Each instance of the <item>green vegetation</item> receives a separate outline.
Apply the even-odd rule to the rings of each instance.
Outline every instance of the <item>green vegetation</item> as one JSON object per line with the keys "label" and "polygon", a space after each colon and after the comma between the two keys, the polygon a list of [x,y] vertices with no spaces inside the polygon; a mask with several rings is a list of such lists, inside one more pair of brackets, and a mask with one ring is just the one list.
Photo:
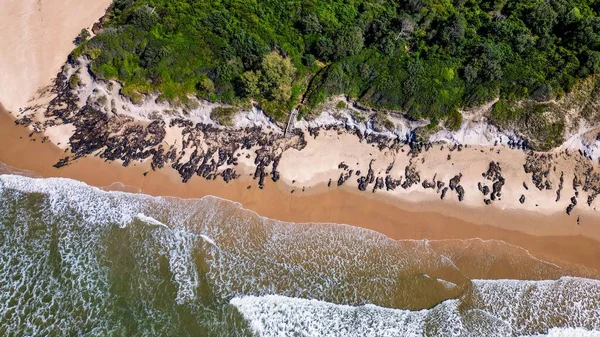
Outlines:
{"label": "green vegetation", "polygon": [[389,119],[388,115],[382,112],[377,112],[373,117],[374,126],[376,130],[380,131],[389,131],[394,130],[395,126],[393,122]]}
{"label": "green vegetation", "polygon": [[558,107],[550,103],[540,103],[529,101],[524,103],[518,104],[504,100],[501,100],[494,105],[491,114],[491,118],[492,122],[501,128],[515,128],[521,130],[527,137],[530,141],[533,148],[540,150],[549,150],[560,145],[564,142],[563,134],[565,126],[564,117]]}
{"label": "green vegetation", "polygon": [[71,89],[76,89],[81,83],[81,81],[77,73],[76,73],[72,75],[69,80],[69,85]]}
{"label": "green vegetation", "polygon": [[215,121],[224,126],[229,126],[233,125],[233,115],[234,117],[236,111],[234,108],[216,107],[211,112],[210,117]]}
{"label": "green vegetation", "polygon": [[342,101],[339,101],[336,105],[336,109],[341,110],[343,110],[347,108],[347,106],[346,102]]}
{"label": "green vegetation", "polygon": [[[370,0],[202,0],[115,0],[101,34],[81,43],[73,56],[85,54],[92,60],[91,69],[98,77],[120,80],[124,86],[123,92],[135,100],[141,94],[159,90],[161,98],[184,104],[189,95],[230,104],[255,101],[276,120],[284,120],[291,109],[302,101],[306,107],[299,111],[304,115],[333,95],[344,94],[365,106],[380,109],[405,111],[413,118],[431,118],[435,127],[442,121],[449,128],[459,127],[461,118],[458,109],[475,106],[499,97],[507,104],[525,100],[542,101],[558,97],[571,90],[578,80],[600,72],[600,0],[418,0],[396,1]],[[500,126],[522,118],[522,112],[496,105],[493,118]]]}
{"label": "green vegetation", "polygon": [[80,32],[80,33],[76,38],[74,42],[77,45],[79,45],[90,38],[91,34],[89,32],[86,28],[83,28]]}

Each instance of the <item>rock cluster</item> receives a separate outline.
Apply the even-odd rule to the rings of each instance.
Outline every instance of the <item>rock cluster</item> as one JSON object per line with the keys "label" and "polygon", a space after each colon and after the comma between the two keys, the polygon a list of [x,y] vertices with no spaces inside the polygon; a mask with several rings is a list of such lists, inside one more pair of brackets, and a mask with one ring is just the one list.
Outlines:
{"label": "rock cluster", "polygon": [[[374,172],[372,168],[373,160],[370,161],[369,166],[368,172],[366,176],[362,176],[357,180],[358,184],[358,188],[361,192],[366,190],[368,185],[373,183],[375,181],[375,177]],[[383,187],[383,185],[380,186]]]}
{"label": "rock cluster", "polygon": [[525,173],[531,174],[533,184],[541,191],[545,189],[548,190],[552,189],[552,184],[548,177],[552,167],[553,154],[538,154],[531,151],[527,154],[526,161],[524,167]]}
{"label": "rock cluster", "polygon": [[556,198],[555,202],[557,202],[560,200],[561,196],[561,192],[563,188],[564,182],[564,172],[561,171],[561,175],[560,175],[558,188],[556,192]]}
{"label": "rock cluster", "polygon": [[[72,124],[75,131],[70,139],[71,155],[58,161],[54,166],[58,168],[68,165],[70,161],[88,155],[94,155],[109,161],[118,161],[127,166],[140,161],[149,160],[152,171],[168,166],[174,167],[185,183],[196,176],[211,180],[221,177],[226,183],[241,176],[236,169],[243,156],[255,166],[253,176],[260,189],[264,187],[268,176],[276,183],[281,177],[278,168],[282,153],[290,148],[301,149],[306,146],[304,132],[296,128],[285,138],[281,132],[275,132],[256,127],[236,129],[195,122],[182,118],[170,118],[166,121],[139,122],[130,117],[118,115],[113,102],[106,108],[91,100],[82,107],[78,107],[79,98],[71,88],[64,72],[58,75],[53,91],[56,95],[45,112],[46,121],[43,125],[33,120],[33,114],[26,114],[15,123],[31,126],[35,132],[42,132],[45,127],[60,124]],[[435,178],[422,180],[417,164],[425,162],[425,156],[419,156],[433,148],[433,143],[415,141],[417,137],[413,134],[404,139],[379,133],[365,132],[348,124],[319,127],[308,127],[307,134],[316,139],[322,130],[334,130],[353,133],[359,140],[379,149],[406,153],[402,145],[409,145],[409,163],[404,169],[404,176],[396,177],[391,176],[395,161],[388,165],[384,175],[374,172],[372,159],[366,174],[351,169],[345,162],[339,164],[340,175],[337,181],[339,187],[355,176],[358,190],[375,192],[384,189],[392,191],[399,187],[406,189],[416,187],[434,191],[444,200],[449,191],[456,192],[459,202],[465,199],[465,188],[461,185],[462,173],[455,175],[447,183]],[[595,171],[589,161],[579,163],[573,179],[574,194],[566,211],[570,215],[576,206],[580,191],[588,192],[587,203],[590,207],[600,191],[600,174]],[[552,189],[551,173],[556,171],[554,164],[555,154],[541,154],[529,151],[523,169],[530,175],[533,185],[541,191]],[[478,188],[484,197],[484,203],[489,205],[502,198],[502,190],[506,182],[499,162],[491,161],[486,171],[482,173],[483,181],[478,183]],[[167,144],[167,135],[169,128],[176,128],[181,135],[174,144]],[[561,171],[556,198],[557,203],[561,198],[564,184],[564,173]],[[467,146],[453,144],[448,146],[450,160],[452,151],[462,152]],[[510,146],[523,147],[527,145],[516,141]],[[526,199],[523,193],[518,200],[522,205]],[[523,181],[523,189],[529,190],[528,184]],[[333,183],[334,178],[328,181],[328,187]]]}
{"label": "rock cluster", "polygon": [[410,164],[405,167],[405,177],[404,181],[401,186],[404,190],[409,188],[413,185],[418,184],[420,181],[420,175],[415,166],[411,164]]}
{"label": "rock cluster", "polygon": [[[492,182],[492,186],[491,190],[487,185],[485,185],[480,182],[478,184],[478,188],[485,198],[483,200],[486,205],[490,205],[493,201],[501,199],[501,195],[502,189],[506,182],[502,174],[502,170],[499,162],[490,161],[487,171],[482,173],[482,177],[487,180]],[[489,193],[489,198],[487,197]]]}
{"label": "rock cluster", "polygon": [[68,83],[61,72],[54,88],[56,96],[50,103],[45,114],[49,121],[72,124],[75,129],[70,141],[72,157],[61,159],[55,166],[60,167],[67,165],[70,160],[92,154],[109,161],[121,161],[123,166],[149,159],[152,170],[162,169],[167,163],[180,174],[183,182],[187,182],[195,175],[211,180],[221,177],[224,181],[228,182],[241,176],[235,170],[241,152],[246,152],[249,159],[253,151],[255,169],[254,177],[262,189],[265,183],[265,177],[270,174],[273,181],[277,181],[280,175],[277,169],[282,152],[290,148],[302,149],[306,144],[303,132],[297,129],[292,131],[292,137],[283,137],[282,133],[266,132],[258,127],[239,129],[225,128],[203,123],[194,123],[188,119],[174,118],[169,120],[169,128],[178,127],[181,131],[180,144],[168,146],[165,142],[167,124],[162,120],[156,120],[145,125],[129,117],[106,112],[99,108],[95,102],[88,102],[81,108],[77,108],[77,99],[65,83]]}
{"label": "rock cluster", "polygon": [[566,212],[569,216],[570,215],[574,208],[577,204],[577,199],[574,195],[570,200],[570,204],[567,207]]}
{"label": "rock cluster", "polygon": [[460,181],[462,177],[462,173],[459,173],[459,174],[453,177],[449,182],[449,186],[450,190],[455,191],[457,194],[459,202],[464,200],[465,191],[464,188],[460,185]]}

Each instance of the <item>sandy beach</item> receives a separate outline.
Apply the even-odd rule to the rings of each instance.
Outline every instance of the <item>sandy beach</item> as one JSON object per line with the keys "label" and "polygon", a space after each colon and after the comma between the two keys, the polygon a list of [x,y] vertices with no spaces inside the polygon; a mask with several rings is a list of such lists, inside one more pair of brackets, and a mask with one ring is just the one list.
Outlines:
{"label": "sandy beach", "polygon": [[[93,157],[81,159],[66,167],[58,169],[51,166],[64,156],[64,151],[49,142],[42,143],[40,134],[30,138],[28,129],[14,125],[12,117],[5,110],[0,116],[0,143],[4,145],[0,149],[0,161],[13,168],[19,169],[21,174],[43,177],[67,177],[108,189],[143,193],[156,196],[172,196],[184,198],[200,198],[207,195],[211,195],[238,202],[244,207],[269,218],[291,222],[343,223],[374,230],[396,239],[458,240],[444,245],[463,245],[460,240],[476,238],[484,240],[498,240],[525,249],[538,258],[576,269],[580,266],[592,269],[582,273],[589,276],[600,270],[600,263],[597,259],[599,238],[597,222],[589,221],[588,225],[576,226],[556,214],[510,210],[472,208],[452,202],[413,202],[405,201],[379,193],[361,193],[351,187],[329,188],[324,185],[312,186],[303,192],[289,193],[295,187],[283,182],[268,185],[264,190],[258,189],[251,178],[241,178],[227,184],[222,181],[208,181],[198,178],[184,184],[174,170],[167,168],[154,172],[144,163],[125,168],[116,163],[110,163]],[[508,269],[498,275],[506,277],[511,275]]]}
{"label": "sandy beach", "polygon": [[54,77],[70,52],[74,48],[73,41],[82,28],[88,28],[102,16],[111,2],[110,0],[85,1],[75,0],[5,0],[0,5],[0,27],[2,46],[0,54],[0,100],[8,110],[15,111],[25,106],[27,102],[35,98],[37,92],[50,84],[50,79]]}

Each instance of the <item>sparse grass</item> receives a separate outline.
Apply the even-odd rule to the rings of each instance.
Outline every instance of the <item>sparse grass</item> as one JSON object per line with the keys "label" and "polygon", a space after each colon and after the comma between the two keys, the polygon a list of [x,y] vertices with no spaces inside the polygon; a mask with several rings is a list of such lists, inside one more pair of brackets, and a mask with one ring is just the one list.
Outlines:
{"label": "sparse grass", "polygon": [[492,123],[501,128],[505,129],[515,125],[521,123],[525,115],[525,110],[521,107],[514,103],[503,100],[499,100],[493,107],[490,115]]}
{"label": "sparse grass", "polygon": [[69,81],[69,85],[72,90],[73,90],[80,86],[81,85],[81,81],[77,73],[75,73],[70,77]]}
{"label": "sparse grass", "polygon": [[217,107],[212,110],[210,115],[211,119],[217,122],[221,125],[226,126],[232,126],[233,124],[233,118],[236,112],[236,109],[229,107]]}
{"label": "sparse grass", "polygon": [[394,123],[390,120],[388,115],[384,112],[378,112],[373,116],[374,126],[378,131],[391,131],[395,129],[395,127]]}
{"label": "sparse grass", "polygon": [[[459,130],[462,124],[462,114],[457,110],[459,109],[453,109],[447,116],[445,120],[445,124],[446,128],[447,128],[454,131]],[[432,121],[437,119],[434,118]]]}
{"label": "sparse grass", "polygon": [[350,110],[352,111],[352,115],[355,121],[361,122],[365,122],[367,119],[360,111],[354,110]]}

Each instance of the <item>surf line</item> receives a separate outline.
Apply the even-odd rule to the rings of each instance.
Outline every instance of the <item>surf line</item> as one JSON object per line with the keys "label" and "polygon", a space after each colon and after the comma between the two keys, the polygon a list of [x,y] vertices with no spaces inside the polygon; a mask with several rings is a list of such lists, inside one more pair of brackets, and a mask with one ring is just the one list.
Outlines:
{"label": "surf line", "polygon": [[[170,231],[173,230],[165,224],[157,220],[152,217],[147,216],[142,213],[138,213],[136,216],[137,219],[148,224],[163,227]],[[201,234],[198,236],[211,245],[217,248],[218,248],[216,242],[209,237],[203,234]]]}

